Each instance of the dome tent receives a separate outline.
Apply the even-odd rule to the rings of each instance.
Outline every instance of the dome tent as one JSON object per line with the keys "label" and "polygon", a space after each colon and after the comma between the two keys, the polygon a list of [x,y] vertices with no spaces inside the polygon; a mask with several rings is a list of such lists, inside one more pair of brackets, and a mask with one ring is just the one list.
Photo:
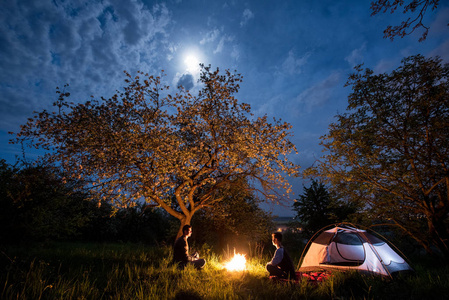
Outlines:
{"label": "dome tent", "polygon": [[[351,224],[341,223],[332,225],[334,227],[326,230],[329,226],[318,231],[306,246],[301,256],[299,271],[309,271],[315,269],[326,269],[355,270],[388,276],[400,271],[413,271],[405,259],[390,247],[388,243],[379,237],[375,236],[366,230],[359,229]],[[307,250],[306,255],[303,254]]]}

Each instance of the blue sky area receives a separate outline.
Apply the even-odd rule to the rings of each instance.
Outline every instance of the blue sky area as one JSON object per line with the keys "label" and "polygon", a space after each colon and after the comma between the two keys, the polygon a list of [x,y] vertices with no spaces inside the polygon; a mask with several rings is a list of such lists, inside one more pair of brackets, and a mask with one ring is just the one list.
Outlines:
{"label": "blue sky area", "polygon": [[[167,74],[166,80],[170,86],[181,84],[195,92],[198,75],[197,64],[201,62],[222,69],[235,69],[245,77],[237,99],[251,105],[256,116],[263,115],[279,118],[292,124],[293,141],[300,153],[292,158],[304,168],[309,167],[320,155],[319,137],[325,134],[335,115],[345,111],[350,88],[343,87],[354,66],[361,63],[377,72],[389,72],[399,66],[402,58],[412,55],[440,56],[445,62],[449,62],[449,3],[441,0],[438,9],[427,13],[424,22],[431,29],[425,42],[418,41],[422,31],[392,41],[383,38],[383,31],[387,25],[397,25],[408,16],[401,12],[371,16],[370,1],[353,0],[237,1],[190,0],[156,1],[132,0],[77,1],[45,0],[9,0],[0,2],[0,157],[14,164],[16,154],[21,155],[20,147],[8,144],[8,131],[18,132],[21,125],[36,111],[48,110],[56,99],[55,88],[68,83],[72,102],[85,102],[91,95],[109,97],[123,85],[124,69],[134,74],[138,70],[158,75],[162,68]],[[290,209],[292,203],[287,203],[286,207],[266,206],[277,215],[293,215]],[[292,200],[302,193],[304,183],[298,179],[292,179],[293,191]],[[28,158],[33,158],[34,152],[27,152]]]}

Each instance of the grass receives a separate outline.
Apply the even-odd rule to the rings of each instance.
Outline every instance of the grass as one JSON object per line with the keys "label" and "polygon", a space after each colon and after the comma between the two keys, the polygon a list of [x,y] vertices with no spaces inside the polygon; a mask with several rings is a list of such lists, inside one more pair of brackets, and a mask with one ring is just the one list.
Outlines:
{"label": "grass", "polygon": [[265,266],[270,257],[248,257],[247,271],[229,272],[222,267],[230,251],[224,251],[223,255],[218,255],[211,251],[206,251],[207,266],[201,271],[197,271],[190,267],[181,272],[170,264],[171,251],[169,247],[149,247],[133,244],[103,244],[55,243],[46,246],[27,248],[18,248],[10,247],[2,249],[0,261],[0,299],[7,299],[237,299],[403,299],[443,299],[449,294],[449,267],[443,264],[434,265],[428,262],[414,265],[417,274],[392,280],[379,277],[366,276],[354,272],[348,273],[334,272],[333,276],[325,282],[318,285],[311,284],[304,280],[295,284],[269,281]]}

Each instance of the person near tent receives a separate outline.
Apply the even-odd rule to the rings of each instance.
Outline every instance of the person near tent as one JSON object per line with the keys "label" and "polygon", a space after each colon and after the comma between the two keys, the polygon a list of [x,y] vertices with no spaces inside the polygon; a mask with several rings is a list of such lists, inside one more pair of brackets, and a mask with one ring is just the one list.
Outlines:
{"label": "person near tent", "polygon": [[195,268],[199,270],[203,268],[205,264],[205,260],[200,258],[196,251],[193,255],[189,255],[189,247],[187,239],[192,235],[192,227],[189,225],[185,225],[182,230],[184,234],[176,240],[174,244],[173,258],[173,262],[177,264],[179,269],[184,269],[187,264],[191,263]]}
{"label": "person near tent", "polygon": [[275,253],[272,259],[266,266],[266,268],[269,273],[270,277],[276,277],[282,279],[290,279],[295,280],[296,276],[295,269],[292,261],[288,253],[282,245],[282,235],[280,232],[272,233],[272,242],[276,249]]}

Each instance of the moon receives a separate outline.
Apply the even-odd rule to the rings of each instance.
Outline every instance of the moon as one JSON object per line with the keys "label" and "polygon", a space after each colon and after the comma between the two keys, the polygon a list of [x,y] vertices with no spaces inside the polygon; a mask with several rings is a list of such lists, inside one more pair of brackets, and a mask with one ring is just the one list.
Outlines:
{"label": "moon", "polygon": [[198,71],[199,67],[200,61],[197,56],[197,55],[190,53],[186,55],[184,59],[184,62],[187,68],[187,71],[193,72]]}

